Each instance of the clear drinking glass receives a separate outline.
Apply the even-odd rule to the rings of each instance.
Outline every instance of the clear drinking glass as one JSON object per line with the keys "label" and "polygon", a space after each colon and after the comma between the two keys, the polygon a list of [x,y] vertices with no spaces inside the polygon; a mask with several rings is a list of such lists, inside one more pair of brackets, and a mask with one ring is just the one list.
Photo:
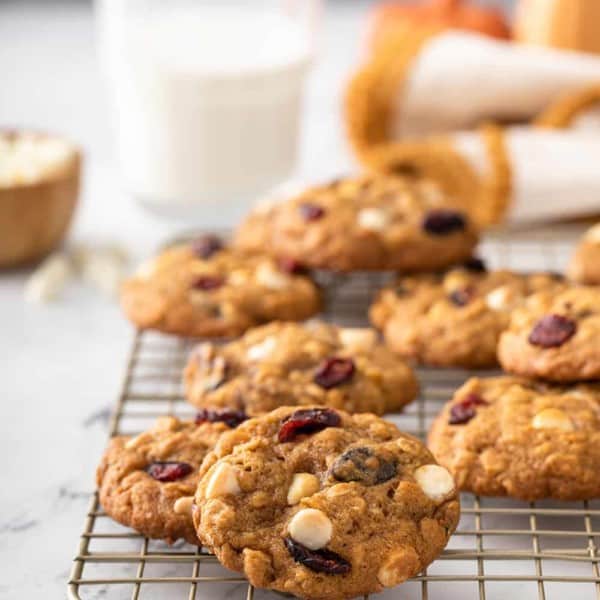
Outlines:
{"label": "clear drinking glass", "polygon": [[212,221],[222,212],[234,218],[247,209],[251,201],[286,180],[293,171],[296,159],[302,90],[311,57],[312,30],[319,0],[96,0],[99,52],[107,80],[114,117],[119,160],[126,188],[144,205],[162,214]]}

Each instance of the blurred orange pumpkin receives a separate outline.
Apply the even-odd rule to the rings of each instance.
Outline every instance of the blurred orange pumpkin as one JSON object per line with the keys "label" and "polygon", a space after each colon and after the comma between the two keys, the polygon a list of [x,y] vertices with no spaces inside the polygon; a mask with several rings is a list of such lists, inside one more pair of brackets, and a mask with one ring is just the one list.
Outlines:
{"label": "blurred orange pumpkin", "polygon": [[517,6],[515,24],[515,38],[521,42],[587,52],[600,53],[600,2],[596,0],[520,0]]}
{"label": "blurred orange pumpkin", "polygon": [[510,29],[501,11],[492,8],[479,6],[470,1],[462,0],[427,0],[423,2],[385,2],[374,8],[373,15],[371,45],[375,47],[400,24],[412,24],[466,30],[475,32],[501,39],[510,39]]}

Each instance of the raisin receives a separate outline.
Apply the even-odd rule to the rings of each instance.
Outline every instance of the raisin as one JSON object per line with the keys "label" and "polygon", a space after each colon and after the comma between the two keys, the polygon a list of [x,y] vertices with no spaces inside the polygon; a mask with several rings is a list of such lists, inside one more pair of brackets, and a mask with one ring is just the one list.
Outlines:
{"label": "raisin", "polygon": [[301,263],[295,259],[282,257],[278,261],[278,266],[280,270],[291,275],[302,275],[307,273],[307,268]]}
{"label": "raisin", "polygon": [[282,420],[281,426],[278,435],[279,442],[288,442],[294,440],[298,435],[318,432],[323,429],[330,427],[337,427],[341,423],[341,419],[338,413],[331,409],[325,408],[319,408],[315,409],[301,409],[294,412]]}
{"label": "raisin", "polygon": [[453,405],[450,410],[449,424],[454,425],[468,423],[476,414],[476,406],[483,406],[488,404],[485,400],[476,394],[470,393],[461,401]]}
{"label": "raisin", "polygon": [[350,380],[354,374],[355,370],[354,362],[351,359],[338,357],[331,357],[326,359],[318,366],[314,376],[314,382],[325,389],[330,389],[346,382]]}
{"label": "raisin", "polygon": [[190,464],[183,462],[170,461],[164,462],[158,461],[152,463],[146,468],[146,472],[154,479],[161,482],[172,482],[183,478],[192,472],[193,468]]}
{"label": "raisin", "polygon": [[451,292],[448,297],[449,299],[455,306],[462,307],[466,306],[470,301],[474,295],[474,291],[472,287],[465,287],[467,288],[457,289]]}
{"label": "raisin", "polygon": [[224,245],[222,241],[217,235],[208,234],[194,240],[191,244],[193,252],[200,258],[207,259],[217,252],[223,249]]}
{"label": "raisin", "polygon": [[354,481],[362,483],[363,485],[370,486],[385,482],[394,477],[397,471],[397,465],[395,461],[391,461],[377,455],[372,449],[364,447],[359,447],[350,449],[337,458],[331,468],[331,474],[336,480],[345,482]]}
{"label": "raisin", "polygon": [[289,553],[295,561],[305,566],[312,571],[333,575],[343,575],[349,573],[351,569],[351,565],[347,560],[335,553],[326,549],[312,550],[297,542],[288,536],[284,542]]}
{"label": "raisin", "polygon": [[477,257],[471,257],[465,261],[462,265],[465,270],[475,273],[483,273],[487,272],[487,267],[485,263],[481,258]]}
{"label": "raisin", "polygon": [[437,209],[429,212],[425,217],[422,224],[423,229],[431,235],[441,236],[450,234],[454,232],[464,230],[466,226],[466,221],[464,217],[461,213],[455,211],[444,209]]}
{"label": "raisin", "polygon": [[303,219],[308,222],[314,221],[318,220],[324,216],[325,210],[320,206],[315,204],[309,203],[304,203],[299,205],[298,209]]}
{"label": "raisin", "polygon": [[195,418],[195,423],[199,424],[207,422],[213,423],[218,422],[222,422],[231,428],[235,428],[244,421],[248,419],[248,417],[243,410],[227,409],[214,409],[204,408],[198,412]]}
{"label": "raisin", "polygon": [[224,283],[224,278],[217,276],[200,276],[195,279],[192,283],[192,288],[204,291],[208,291],[220,288]]}
{"label": "raisin", "polygon": [[573,320],[563,316],[554,314],[550,314],[543,317],[535,324],[528,338],[530,344],[547,348],[556,347],[560,346],[570,339],[576,333],[577,325]]}

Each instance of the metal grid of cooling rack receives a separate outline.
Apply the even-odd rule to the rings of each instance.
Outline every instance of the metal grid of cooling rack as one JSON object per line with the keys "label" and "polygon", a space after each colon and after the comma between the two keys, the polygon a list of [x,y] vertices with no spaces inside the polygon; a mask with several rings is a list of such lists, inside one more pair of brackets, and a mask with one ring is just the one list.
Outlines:
{"label": "metal grid of cooling rack", "polygon": [[[576,594],[579,600],[600,600],[600,501],[572,503],[545,502],[527,503],[507,499],[483,498],[463,493],[461,523],[444,554],[422,574],[398,588],[384,592],[379,598],[490,600],[503,598],[552,600]],[[141,599],[230,599],[275,598],[281,596],[251,588],[239,574],[225,571],[207,551],[181,543],[171,546],[144,537],[115,523],[104,513],[93,494],[69,582],[69,596],[74,599],[122,598]],[[122,389],[111,423],[110,434],[134,434],[146,428],[161,414],[193,417],[193,409],[183,401],[180,384],[181,370],[192,342],[152,333],[136,333]],[[577,229],[546,232],[542,231],[493,235],[482,247],[482,253],[494,267],[504,266],[522,270],[533,269],[563,270]],[[422,438],[435,415],[453,392],[471,374],[465,371],[421,369],[422,395],[404,413],[388,416],[402,429]],[[382,275],[360,275],[349,278],[320,275],[326,296],[325,318],[344,324],[361,324],[371,295],[381,283]]]}

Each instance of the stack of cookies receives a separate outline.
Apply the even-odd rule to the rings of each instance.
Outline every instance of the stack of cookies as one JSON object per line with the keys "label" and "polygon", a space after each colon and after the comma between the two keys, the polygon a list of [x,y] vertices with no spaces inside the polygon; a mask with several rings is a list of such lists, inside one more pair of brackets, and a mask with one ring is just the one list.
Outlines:
{"label": "stack of cookies", "polygon": [[[526,498],[581,498],[600,494],[600,481],[593,464],[598,456],[600,395],[593,385],[556,386],[526,378],[541,377],[562,382],[600,377],[600,363],[592,344],[600,310],[595,289],[574,288],[561,277],[547,273],[517,274],[505,271],[490,272],[472,253],[479,237],[464,208],[450,201],[435,184],[410,177],[367,175],[312,188],[287,201],[255,210],[240,226],[230,246],[212,234],[171,248],[141,268],[122,288],[122,306],[137,327],[202,339],[192,352],[182,375],[186,400],[198,410],[195,420],[183,421],[167,415],[138,437],[114,437],[102,460],[97,476],[100,500],[108,515],[150,537],[172,542],[180,538],[210,549],[225,567],[244,573],[253,585],[309,598],[335,600],[381,591],[423,571],[442,551],[459,520],[458,490]],[[399,411],[417,397],[419,385],[409,363],[474,368],[497,367],[499,355],[505,368],[521,376],[469,380],[437,418],[430,435],[430,449],[380,416]],[[383,333],[383,343],[374,329],[343,328],[311,319],[321,311],[321,291],[310,277],[311,269],[341,272],[394,271],[403,275],[379,293],[370,310],[371,322]]]}

